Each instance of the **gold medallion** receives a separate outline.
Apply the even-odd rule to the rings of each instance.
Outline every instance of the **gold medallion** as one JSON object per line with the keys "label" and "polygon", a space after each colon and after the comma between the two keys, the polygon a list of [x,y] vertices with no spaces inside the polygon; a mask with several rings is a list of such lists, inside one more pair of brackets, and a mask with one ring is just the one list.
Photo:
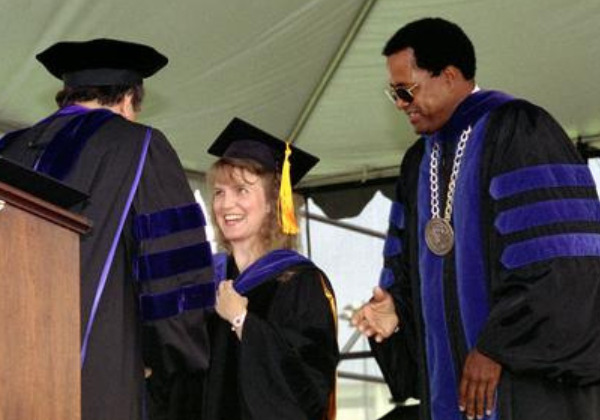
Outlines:
{"label": "gold medallion", "polygon": [[435,217],[428,221],[425,227],[425,238],[428,248],[435,254],[439,256],[445,256],[452,250],[454,241],[454,234],[453,229],[449,222],[443,218]]}

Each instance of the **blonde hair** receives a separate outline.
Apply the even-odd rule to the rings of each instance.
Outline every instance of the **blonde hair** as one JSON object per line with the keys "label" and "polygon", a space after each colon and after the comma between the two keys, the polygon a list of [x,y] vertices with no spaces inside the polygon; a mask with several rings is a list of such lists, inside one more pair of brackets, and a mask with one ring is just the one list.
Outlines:
{"label": "blonde hair", "polygon": [[240,169],[243,180],[250,183],[245,176],[247,173],[256,175],[263,184],[267,205],[271,208],[270,217],[266,218],[264,223],[259,232],[260,237],[259,239],[265,253],[277,249],[297,249],[297,235],[289,235],[282,232],[277,219],[277,206],[280,182],[280,178],[279,174],[267,170],[260,164],[254,160],[238,158],[221,158],[211,166],[207,174],[207,179],[211,192],[211,197],[210,214],[215,233],[215,237],[219,246],[224,249],[229,253],[232,251],[231,246],[224,238],[215,217],[213,205],[214,199],[214,186],[217,179],[227,178],[231,180],[235,180],[235,169]]}

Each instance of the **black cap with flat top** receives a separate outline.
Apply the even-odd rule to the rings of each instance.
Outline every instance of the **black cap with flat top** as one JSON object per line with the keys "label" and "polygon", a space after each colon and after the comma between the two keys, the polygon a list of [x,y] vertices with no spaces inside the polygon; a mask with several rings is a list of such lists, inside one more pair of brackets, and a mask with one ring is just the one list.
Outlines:
{"label": "black cap with flat top", "polygon": [[150,77],[162,68],[168,63],[168,59],[153,48],[146,45],[118,40],[101,38],[88,41],[76,42],[58,42],[36,56],[37,60],[41,62],[50,73],[64,82],[65,86],[93,86],[134,85],[141,84],[144,78]]}
{"label": "black cap with flat top", "polygon": [[[286,147],[285,142],[241,119],[236,117],[227,126],[208,149],[208,153],[219,157],[248,159],[256,161],[268,170],[279,173],[282,169]],[[290,174],[292,186],[297,184],[319,160],[316,156],[310,154],[290,144],[291,151],[290,160]]]}

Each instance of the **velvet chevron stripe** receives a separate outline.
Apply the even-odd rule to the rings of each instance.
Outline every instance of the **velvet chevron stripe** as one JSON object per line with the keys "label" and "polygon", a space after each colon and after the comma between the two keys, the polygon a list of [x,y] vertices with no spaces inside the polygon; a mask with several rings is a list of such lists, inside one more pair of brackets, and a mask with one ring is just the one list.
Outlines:
{"label": "velvet chevron stripe", "polygon": [[515,243],[508,246],[504,249],[501,257],[501,261],[504,266],[509,269],[518,268],[530,264],[554,258],[567,257],[600,257],[600,234],[586,233],[575,233],[571,234],[549,235]]}
{"label": "velvet chevron stripe", "polygon": [[190,286],[186,286],[182,288],[158,294],[145,294],[140,296],[140,308],[143,320],[148,321],[153,321],[170,317],[177,315],[189,310],[205,308],[214,306],[215,300],[215,283],[208,283]]}
{"label": "velvet chevron stripe", "polygon": [[137,240],[141,240],[154,239],[182,231],[189,230],[205,226],[206,222],[204,215],[198,203],[192,203],[186,205],[174,208],[170,208],[159,212],[137,215],[134,220],[134,234]]}
{"label": "velvet chevron stripe", "polygon": [[400,255],[402,250],[401,246],[401,242],[400,238],[389,234],[386,238],[384,245],[384,249],[383,253],[385,258],[387,258]]}
{"label": "velvet chevron stripe", "polygon": [[520,193],[543,188],[566,187],[590,187],[595,188],[595,184],[588,166],[584,164],[550,164],[522,168],[514,171],[499,175],[492,179],[490,186],[490,193],[493,198],[497,200],[505,198]]}
{"label": "velvet chevron stripe", "polygon": [[203,242],[194,245],[158,253],[139,256],[135,262],[134,267],[136,278],[140,281],[154,280],[208,267],[211,265],[212,261],[211,247],[209,242]]}
{"label": "velvet chevron stripe", "polygon": [[394,279],[393,271],[389,268],[383,268],[381,271],[378,284],[379,286],[380,287],[384,289],[388,289],[393,285]]}
{"label": "velvet chevron stripe", "polygon": [[405,225],[404,209],[403,205],[397,202],[393,202],[391,206],[389,218],[389,223],[399,229],[404,229]]}
{"label": "velvet chevron stripe", "polygon": [[566,222],[600,222],[600,202],[595,199],[565,199],[561,200],[549,200],[526,205],[503,211],[497,217],[495,221],[495,226],[499,233],[504,235],[543,225]]}

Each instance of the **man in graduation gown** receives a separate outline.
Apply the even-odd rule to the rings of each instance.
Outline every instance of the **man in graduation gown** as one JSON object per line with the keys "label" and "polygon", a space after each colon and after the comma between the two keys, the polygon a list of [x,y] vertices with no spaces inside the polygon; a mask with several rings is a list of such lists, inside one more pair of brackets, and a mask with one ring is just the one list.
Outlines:
{"label": "man in graduation gown", "polygon": [[[64,81],[64,89],[57,94],[58,111],[31,127],[5,136],[0,142],[0,153],[38,171],[58,179],[88,194],[90,198],[75,209],[92,221],[92,231],[81,240],[81,322],[82,420],[133,420],[145,418],[187,418],[195,409],[196,395],[187,400],[181,391],[191,383],[200,383],[208,358],[206,328],[198,297],[213,289],[210,247],[205,238],[203,213],[193,197],[179,160],[163,134],[157,130],[134,122],[140,107],[143,94],[142,79],[152,75],[166,65],[168,59],[149,46],[108,39],[99,39],[85,42],[59,42],[36,56],[49,72]],[[149,386],[145,389],[145,376]]]}
{"label": "man in graduation gown", "polygon": [[499,92],[480,90],[475,84],[475,54],[470,40],[458,26],[442,19],[425,18],[405,25],[389,40],[385,48],[390,79],[390,95],[397,108],[405,113],[420,138],[404,155],[397,187],[397,201],[391,206],[389,235],[384,247],[385,267],[372,299],[355,314],[352,322],[371,339],[372,348],[395,398],[402,400],[413,397],[421,400],[421,419],[442,420],[482,417],[505,420],[600,418],[600,237],[600,206],[591,173],[562,129],[548,113],[535,105]]}

